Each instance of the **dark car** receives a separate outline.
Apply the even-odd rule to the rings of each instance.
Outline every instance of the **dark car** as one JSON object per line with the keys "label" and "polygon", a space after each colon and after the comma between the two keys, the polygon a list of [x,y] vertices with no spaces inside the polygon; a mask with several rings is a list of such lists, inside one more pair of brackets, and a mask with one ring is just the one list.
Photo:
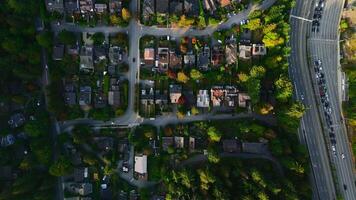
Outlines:
{"label": "dark car", "polygon": [[347,187],[344,183],[343,186],[344,190],[347,190]]}
{"label": "dark car", "polygon": [[133,58],[133,62],[137,61],[135,60],[137,59]]}
{"label": "dark car", "polygon": [[336,144],[336,140],[334,139],[329,140],[331,141],[331,144],[335,145]]}
{"label": "dark car", "polygon": [[332,138],[336,137],[335,136],[335,134],[333,133],[329,133],[329,136]]}

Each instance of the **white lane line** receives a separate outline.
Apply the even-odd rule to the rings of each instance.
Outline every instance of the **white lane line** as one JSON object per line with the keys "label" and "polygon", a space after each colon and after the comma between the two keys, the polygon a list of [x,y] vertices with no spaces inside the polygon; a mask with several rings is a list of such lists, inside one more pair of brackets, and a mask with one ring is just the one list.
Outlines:
{"label": "white lane line", "polygon": [[312,20],[301,17],[293,15],[290,15],[291,18],[294,18],[302,20],[309,22],[312,22]]}

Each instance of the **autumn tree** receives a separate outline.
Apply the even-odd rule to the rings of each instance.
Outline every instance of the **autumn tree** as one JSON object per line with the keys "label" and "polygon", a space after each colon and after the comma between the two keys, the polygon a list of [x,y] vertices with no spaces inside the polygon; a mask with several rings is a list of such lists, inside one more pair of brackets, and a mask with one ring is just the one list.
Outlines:
{"label": "autumn tree", "polygon": [[122,17],[125,21],[129,21],[131,17],[131,13],[130,12],[127,8],[123,8],[122,11]]}
{"label": "autumn tree", "polygon": [[203,76],[201,72],[195,69],[192,69],[190,73],[190,77],[194,80],[200,80]]}
{"label": "autumn tree", "polygon": [[183,72],[178,72],[177,79],[177,81],[184,83],[187,83],[189,81],[189,77]]}
{"label": "autumn tree", "polygon": [[281,101],[284,102],[288,101],[291,97],[293,93],[293,86],[291,82],[288,77],[284,76],[280,76],[275,82],[276,92],[276,98]]}
{"label": "autumn tree", "polygon": [[73,170],[73,167],[69,159],[63,156],[60,156],[58,160],[50,166],[49,171],[50,174],[57,177],[66,175],[70,174]]}

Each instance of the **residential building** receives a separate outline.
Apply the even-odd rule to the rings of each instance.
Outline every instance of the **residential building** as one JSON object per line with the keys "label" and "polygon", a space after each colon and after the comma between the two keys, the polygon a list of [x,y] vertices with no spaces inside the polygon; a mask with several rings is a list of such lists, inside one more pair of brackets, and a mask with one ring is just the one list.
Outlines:
{"label": "residential building", "polygon": [[241,91],[238,95],[238,103],[239,107],[246,108],[248,105],[251,99],[249,95],[246,93],[241,93]]}
{"label": "residential building", "polygon": [[229,6],[231,4],[231,0],[219,0],[220,6],[223,7]]}
{"label": "residential building", "polygon": [[116,46],[111,46],[109,49],[109,59],[111,64],[116,65],[120,62],[122,61],[123,57],[123,53],[120,47]]}
{"label": "residential building", "polygon": [[144,51],[144,61],[145,65],[150,67],[154,65],[155,61],[155,49],[153,48],[145,48]]}
{"label": "residential building", "polygon": [[209,106],[209,97],[208,90],[199,90],[199,92],[197,96],[197,107],[204,108],[208,108]]}
{"label": "residential building", "polygon": [[202,50],[198,55],[197,61],[198,59],[198,64],[197,64],[199,68],[203,70],[207,70],[210,62],[210,47],[206,45],[205,45]]}
{"label": "residential building", "polygon": [[50,12],[56,12],[63,13],[64,11],[64,5],[63,0],[45,0],[47,10]]}
{"label": "residential building", "polygon": [[221,45],[217,45],[212,48],[212,55],[211,62],[213,66],[217,66],[222,64],[224,60],[224,54],[223,47]]}
{"label": "residential building", "polygon": [[72,45],[66,45],[66,50],[68,55],[75,55],[75,56],[79,54],[79,48],[78,41],[76,44]]}
{"label": "residential building", "polygon": [[72,106],[76,104],[76,97],[75,86],[72,84],[66,84],[64,88],[65,91],[64,96],[65,104],[69,106]]}
{"label": "residential building", "polygon": [[8,123],[11,128],[17,128],[21,126],[25,123],[26,120],[24,114],[20,113],[18,113],[11,115],[11,116],[8,122]]}
{"label": "residential building", "polygon": [[169,66],[170,68],[179,69],[182,67],[182,56],[175,51],[174,50],[170,50],[169,55]]}
{"label": "residential building", "polygon": [[108,49],[106,45],[101,45],[97,46],[94,46],[94,62],[97,63],[98,63],[102,61],[107,59],[108,51]]}
{"label": "residential building", "polygon": [[142,9],[143,20],[144,22],[148,22],[151,18],[152,17],[155,15],[155,0],[143,0],[143,4]]}
{"label": "residential building", "polygon": [[157,14],[164,14],[164,15],[168,14],[169,10],[169,0],[157,0],[156,3],[156,10]]}
{"label": "residential building", "polygon": [[114,14],[121,15],[122,7],[122,0],[110,0],[109,3],[109,10],[110,14]]}
{"label": "residential building", "polygon": [[90,86],[81,86],[80,88],[79,101],[79,105],[82,106],[86,106],[91,104],[91,94],[92,90]]}
{"label": "residential building", "polygon": [[211,99],[213,107],[217,107],[222,106],[225,96],[225,90],[224,90],[223,86],[213,86],[210,91],[211,91]]}
{"label": "residential building", "polygon": [[167,151],[169,147],[173,147],[174,141],[173,137],[162,137],[162,149],[165,151]]}
{"label": "residential building", "polygon": [[103,3],[96,3],[94,6],[96,13],[102,14],[107,12],[107,4]]}
{"label": "residential building", "polygon": [[216,5],[215,0],[203,0],[203,4],[204,10],[206,10],[210,12],[210,14],[212,14],[214,10],[215,11],[217,9]]}
{"label": "residential building", "polygon": [[147,155],[136,155],[135,157],[134,172],[138,174],[140,178],[145,179],[147,179]]}
{"label": "residential building", "polygon": [[240,39],[240,44],[247,44],[249,45],[251,43],[252,33],[249,29],[245,29],[241,32]]}
{"label": "residential building", "polygon": [[120,105],[120,94],[119,81],[115,78],[111,78],[110,81],[110,88],[108,94],[108,104],[114,107],[119,107]]}
{"label": "residential building", "polygon": [[89,12],[93,12],[94,11],[94,7],[93,0],[79,0],[79,4],[80,12],[84,14]]}
{"label": "residential building", "polygon": [[223,142],[223,148],[224,152],[230,153],[234,153],[242,151],[241,150],[241,148],[238,143],[236,139],[225,139],[221,142]]}
{"label": "residential building", "polygon": [[238,54],[237,49],[238,48],[237,45],[236,40],[234,43],[233,41],[226,44],[225,51],[226,61],[228,65],[235,64],[237,62],[237,58]]}
{"label": "residential building", "polygon": [[199,0],[184,0],[184,11],[185,15],[187,15],[189,17],[195,17],[199,15]]}
{"label": "residential building", "polygon": [[184,148],[184,137],[179,136],[175,136],[174,138],[174,142],[175,148]]}
{"label": "residential building", "polygon": [[52,56],[53,60],[62,60],[64,55],[64,45],[60,44],[57,44],[53,46],[53,51]]}
{"label": "residential building", "polygon": [[96,91],[94,95],[94,107],[97,108],[104,108],[106,105],[107,99],[102,90],[103,89],[100,89]]}
{"label": "residential building", "polygon": [[88,72],[92,72],[94,70],[93,57],[93,50],[92,46],[86,45],[81,48],[80,55],[80,70],[83,71]]}
{"label": "residential building", "polygon": [[181,16],[183,13],[183,1],[181,0],[171,0],[170,3],[170,7],[169,12],[172,14],[176,14],[174,15]]}
{"label": "residential building", "polygon": [[168,69],[169,61],[169,48],[165,47],[162,47],[158,48],[158,56],[157,54],[158,60],[158,67],[160,71],[166,71]]}
{"label": "residential building", "polygon": [[87,177],[84,176],[88,174],[85,172],[89,169],[87,168],[79,167],[81,168],[75,168],[73,174],[75,183],[76,182],[83,182],[85,178],[86,178],[88,177],[86,176]]}
{"label": "residential building", "polygon": [[158,90],[156,90],[155,93],[155,104],[158,105],[164,105],[168,104],[168,98],[167,91],[164,91],[163,93]]}
{"label": "residential building", "polygon": [[188,51],[190,52],[187,52],[187,54],[185,54],[183,60],[184,58],[184,62],[185,66],[192,67],[196,66],[195,65],[196,59],[195,53],[194,55],[192,51]]}
{"label": "residential building", "polygon": [[266,55],[267,52],[264,44],[253,44],[252,47],[252,55],[255,56],[261,56]]}
{"label": "residential building", "polygon": [[64,185],[66,190],[67,190],[72,193],[78,194],[84,196],[88,195],[92,193],[92,184],[90,183],[65,183]]}
{"label": "residential building", "polygon": [[168,86],[170,87],[169,91],[170,93],[170,101],[173,105],[174,104],[178,103],[178,101],[182,95],[182,87],[179,85],[172,85]]}
{"label": "residential building", "polygon": [[246,59],[246,60],[251,58],[251,49],[252,49],[251,45],[244,45],[240,44],[239,47],[239,57],[242,59]]}
{"label": "residential building", "polygon": [[239,90],[234,86],[225,86],[225,104],[229,107],[233,107],[237,106],[238,102],[238,95]]}
{"label": "residential building", "polygon": [[259,154],[263,154],[268,152],[268,145],[266,143],[254,142],[243,142],[242,145],[242,151],[246,153],[252,153]]}
{"label": "residential building", "polygon": [[189,137],[189,151],[191,152],[195,150],[195,138],[193,137]]}
{"label": "residential building", "polygon": [[150,105],[154,104],[154,91],[152,87],[148,89],[143,89],[142,88],[141,93],[140,100],[141,98],[141,103],[145,105]]}
{"label": "residential building", "polygon": [[77,0],[65,0],[65,11],[67,15],[71,16],[75,15],[74,14],[79,12],[79,1]]}

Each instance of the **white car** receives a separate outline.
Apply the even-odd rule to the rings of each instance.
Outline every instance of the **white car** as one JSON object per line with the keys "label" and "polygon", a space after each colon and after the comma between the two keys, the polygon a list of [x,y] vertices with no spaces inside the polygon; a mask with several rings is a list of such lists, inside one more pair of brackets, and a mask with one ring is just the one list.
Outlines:
{"label": "white car", "polygon": [[341,155],[342,160],[343,159],[345,159],[345,156],[343,152]]}
{"label": "white car", "polygon": [[331,146],[333,152],[336,152],[336,149],[334,145]]}

